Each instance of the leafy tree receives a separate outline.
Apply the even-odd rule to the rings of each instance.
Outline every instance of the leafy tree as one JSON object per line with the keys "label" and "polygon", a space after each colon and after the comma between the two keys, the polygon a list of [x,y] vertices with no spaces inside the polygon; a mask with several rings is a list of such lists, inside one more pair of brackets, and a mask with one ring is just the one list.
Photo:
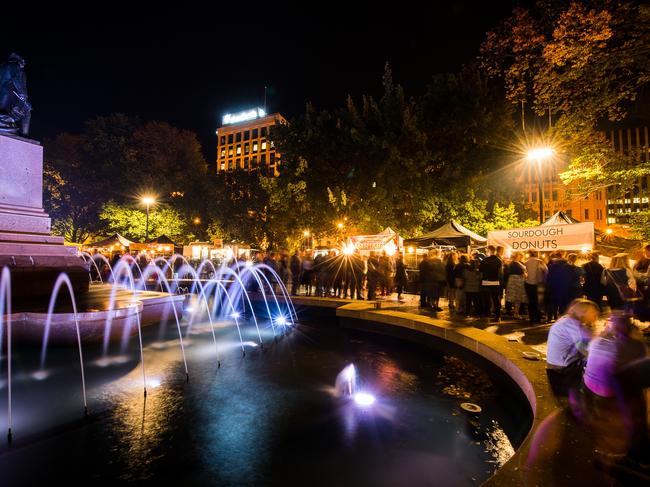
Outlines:
{"label": "leafy tree", "polygon": [[159,200],[176,209],[183,222],[208,213],[209,203],[205,195],[208,190],[206,179],[207,167],[196,137],[193,133],[177,129],[164,122],[146,122],[121,114],[88,120],[82,133],[77,135],[63,134],[45,143],[46,169],[46,207],[54,219],[54,229],[72,241],[81,242],[91,234],[103,230],[99,216],[105,202],[111,200],[120,205],[131,205],[145,194],[155,194]]}
{"label": "leafy tree", "polygon": [[[143,242],[146,234],[146,212],[125,205],[121,205],[113,201],[109,201],[103,207],[99,216],[102,221],[104,230],[108,234],[119,233],[130,239]],[[157,206],[150,209],[149,218],[149,238],[151,239],[162,235],[166,235],[179,244],[192,240],[194,237],[188,228],[187,220],[183,219],[178,210],[170,207]]]}
{"label": "leafy tree", "polygon": [[532,9],[516,8],[511,16],[489,33],[481,49],[481,65],[489,75],[503,78],[507,99],[516,104],[525,104],[541,115],[547,112],[554,117],[554,127],[547,136],[556,141],[569,160],[569,168],[561,176],[565,183],[577,183],[579,193],[584,194],[608,187],[610,192],[633,193],[639,178],[650,175],[650,165],[635,154],[618,154],[601,131],[607,123],[623,121],[643,88],[650,80],[650,57],[647,52],[650,41],[650,5],[640,2],[604,0],[591,1],[577,0],[566,2],[539,0]]}
{"label": "leafy tree", "polygon": [[388,66],[383,77],[384,94],[377,100],[365,95],[358,104],[349,96],[344,106],[331,111],[318,111],[309,104],[304,115],[293,120],[290,125],[273,127],[272,135],[284,161],[280,177],[266,185],[273,188],[269,211],[272,222],[280,222],[286,227],[278,231],[287,238],[299,238],[306,227],[316,236],[332,235],[337,223],[347,216],[346,233],[365,233],[381,231],[387,225],[408,236],[429,229],[437,223],[471,213],[477,221],[486,217],[484,208],[493,206],[492,186],[485,181],[502,162],[505,153],[501,139],[511,128],[511,112],[498,93],[471,68],[458,75],[443,75],[434,77],[426,94],[418,98],[407,98],[402,87],[394,84]]}

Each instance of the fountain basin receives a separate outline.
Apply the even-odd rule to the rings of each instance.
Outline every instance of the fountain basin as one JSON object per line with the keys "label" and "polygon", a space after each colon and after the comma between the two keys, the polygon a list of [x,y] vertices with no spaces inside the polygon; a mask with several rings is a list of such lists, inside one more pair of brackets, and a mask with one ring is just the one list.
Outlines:
{"label": "fountain basin", "polygon": [[[174,307],[178,318],[182,317],[185,296],[153,291],[133,291],[126,289],[117,289],[111,306],[111,285],[92,285],[89,291],[78,298],[77,305],[77,316],[82,341],[103,342],[107,320],[111,321],[109,340],[113,342],[118,341],[126,334],[130,336],[137,333],[137,318],[140,317],[141,326],[153,325],[165,319],[174,320]],[[41,344],[47,320],[47,302],[39,305],[29,304],[35,310],[23,311],[18,306],[18,311],[11,314],[12,330],[12,339],[14,343]],[[56,345],[75,345],[77,341],[74,313],[70,303],[63,303],[55,308],[52,318],[48,343]]]}

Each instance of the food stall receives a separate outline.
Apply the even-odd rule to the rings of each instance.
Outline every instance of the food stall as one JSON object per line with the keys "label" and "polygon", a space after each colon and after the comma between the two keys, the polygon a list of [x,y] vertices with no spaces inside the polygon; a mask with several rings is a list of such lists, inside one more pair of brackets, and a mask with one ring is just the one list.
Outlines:
{"label": "food stall", "polygon": [[378,234],[370,235],[361,235],[349,237],[344,251],[357,251],[362,255],[369,256],[371,252],[379,253],[386,252],[387,256],[392,256],[403,249],[403,239],[395,232],[391,228],[387,227],[384,231]]}
{"label": "food stall", "polygon": [[111,236],[99,241],[88,244],[81,247],[82,251],[92,254],[98,252],[108,257],[112,256],[114,252],[127,253],[133,250],[132,247],[136,243],[128,239],[117,233],[116,233]]}

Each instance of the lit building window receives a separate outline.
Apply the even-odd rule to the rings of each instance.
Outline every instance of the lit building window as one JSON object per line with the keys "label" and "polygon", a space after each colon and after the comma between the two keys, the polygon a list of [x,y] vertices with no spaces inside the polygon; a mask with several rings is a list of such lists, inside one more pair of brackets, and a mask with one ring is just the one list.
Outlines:
{"label": "lit building window", "polygon": [[221,152],[221,157],[224,158],[226,154],[226,150],[224,149],[222,149]]}
{"label": "lit building window", "polygon": [[258,143],[254,142],[256,143],[253,143],[253,152],[257,152],[258,150]]}
{"label": "lit building window", "polygon": [[233,150],[231,147],[228,151],[228,156],[233,156]]}
{"label": "lit building window", "polygon": [[267,148],[267,142],[265,141],[264,140],[261,144],[261,148],[262,150],[266,150]]}
{"label": "lit building window", "polygon": [[249,154],[250,148],[248,143],[247,142],[244,146],[244,154]]}
{"label": "lit building window", "polygon": [[241,145],[237,145],[236,149],[236,153],[237,155],[241,155]]}

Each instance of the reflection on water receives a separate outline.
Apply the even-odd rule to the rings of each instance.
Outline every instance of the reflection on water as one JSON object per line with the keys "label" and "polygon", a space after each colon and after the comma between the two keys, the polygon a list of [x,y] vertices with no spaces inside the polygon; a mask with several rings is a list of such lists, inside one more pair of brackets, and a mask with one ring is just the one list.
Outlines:
{"label": "reflection on water", "polygon": [[[88,367],[90,418],[79,425],[79,390],[73,354],[64,349],[52,353],[50,377],[40,381],[30,378],[31,371],[23,369],[16,391],[19,431],[25,438],[30,418],[33,438],[44,437],[44,441],[26,441],[11,451],[0,453],[0,472],[12,481],[30,485],[61,475],[75,482],[85,479],[212,485],[265,484],[314,485],[399,485],[409,478],[408,484],[473,485],[481,483],[513,454],[513,445],[522,440],[531,421],[524,403],[514,399],[503,406],[495,398],[510,393],[471,364],[399,342],[357,335],[353,341],[339,329],[303,326],[276,342],[265,336],[267,347],[247,350],[245,358],[236,346],[236,330],[225,325],[218,328],[222,367],[217,367],[211,333],[195,334],[187,351],[190,380],[186,383],[177,337],[170,332],[160,346],[157,326],[145,333],[146,400],[136,347],[129,351],[132,359]],[[377,401],[367,408],[332,393],[336,375],[351,362],[358,370],[357,389],[375,395]],[[485,411],[474,426],[469,424],[465,415],[457,413],[460,400],[443,392],[454,379]],[[64,435],[48,435],[43,432],[57,424],[67,424]],[[243,340],[254,340],[256,332],[249,327]],[[30,363],[23,355],[19,364]],[[36,460],[42,468],[32,467]]]}

